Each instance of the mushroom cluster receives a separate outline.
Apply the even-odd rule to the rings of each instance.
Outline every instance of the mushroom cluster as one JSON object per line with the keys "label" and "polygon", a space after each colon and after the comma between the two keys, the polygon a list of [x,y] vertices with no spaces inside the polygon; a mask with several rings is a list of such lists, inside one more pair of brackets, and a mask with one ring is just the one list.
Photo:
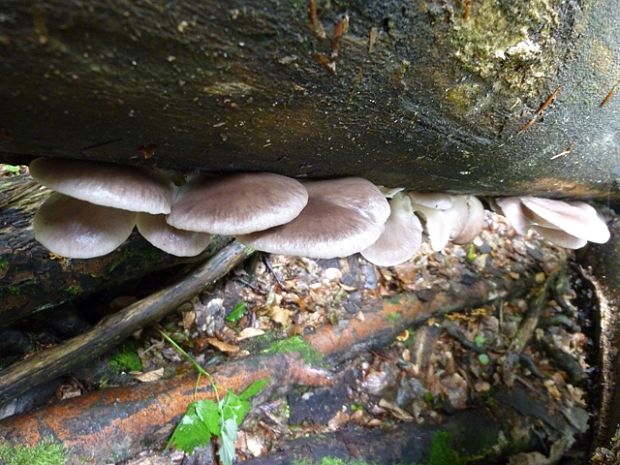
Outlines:
{"label": "mushroom cluster", "polygon": [[[35,238],[52,252],[68,258],[92,258],[110,253],[128,238],[135,226],[145,239],[165,252],[179,256],[194,256],[205,250],[214,234],[235,236],[242,242],[260,251],[313,258],[337,258],[359,253],[369,261],[380,266],[393,266],[411,259],[421,246],[425,230],[434,251],[440,251],[451,241],[460,244],[471,242],[484,226],[484,206],[475,196],[437,193],[406,192],[402,189],[379,188],[367,180],[355,177],[301,183],[294,179],[271,173],[242,173],[219,176],[203,174],[193,176],[179,188],[161,173],[135,167],[61,159],[36,159],[30,166],[31,175],[42,184],[56,191],[44,203],[35,216],[33,226]],[[531,227],[555,244],[570,248],[582,247],[587,241],[604,242],[610,238],[605,223],[593,207],[582,202],[566,202],[530,197],[497,199],[499,207],[518,232],[524,234]]]}
{"label": "mushroom cluster", "polygon": [[496,199],[497,206],[519,234],[526,235],[529,229],[533,229],[550,242],[565,248],[576,249],[585,246],[587,242],[604,243],[610,239],[610,233],[605,221],[593,207],[587,203],[576,201],[569,202],[544,198],[525,196],[527,197],[508,197]]}

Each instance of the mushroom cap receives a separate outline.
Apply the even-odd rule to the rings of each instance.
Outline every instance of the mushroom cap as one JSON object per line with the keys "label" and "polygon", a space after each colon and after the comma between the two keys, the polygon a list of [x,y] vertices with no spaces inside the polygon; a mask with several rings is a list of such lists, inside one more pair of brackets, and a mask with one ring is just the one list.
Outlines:
{"label": "mushroom cap", "polygon": [[242,173],[222,177],[206,176],[198,176],[178,191],[170,214],[167,219],[168,224],[179,229],[225,235],[241,235],[263,230],[289,222],[299,215],[308,202],[308,194],[304,185],[294,179],[271,173]]}
{"label": "mushroom cap", "polygon": [[390,208],[388,202],[377,187],[365,179],[352,177],[340,179],[304,183],[308,193],[308,203],[299,216],[287,224],[251,234],[239,237],[240,241],[261,251],[286,255],[303,256],[313,258],[333,258],[346,256],[362,251],[377,241],[390,214]]}
{"label": "mushroom cap", "polygon": [[496,199],[497,204],[508,221],[519,234],[526,235],[528,230],[532,225],[532,221],[526,216],[524,208],[519,197],[506,197]]}
{"label": "mushroom cap", "polygon": [[377,241],[360,253],[365,259],[378,266],[395,266],[412,258],[419,249],[422,242],[422,226],[419,220],[415,215],[409,197],[402,193],[397,193],[390,202],[391,213],[385,225],[385,229]]}
{"label": "mushroom cap", "polygon": [[587,245],[587,240],[575,237],[562,230],[544,227],[542,226],[534,225],[533,229],[537,231],[541,236],[550,242],[562,247],[570,249],[577,249]]}
{"label": "mushroom cap", "polygon": [[165,215],[153,215],[146,213],[139,213],[137,219],[137,228],[141,235],[151,244],[169,254],[181,257],[189,257],[198,255],[205,250],[211,241],[211,234],[179,230],[167,224]]}
{"label": "mushroom cap", "polygon": [[40,158],[33,161],[29,167],[30,173],[35,180],[51,189],[69,196],[95,204],[131,211],[142,211],[154,214],[170,212],[172,197],[172,184],[164,176],[140,167],[135,167],[106,163],[90,162],[77,160],[44,158]]}
{"label": "mushroom cap", "polygon": [[609,240],[610,234],[605,221],[601,218],[593,207],[583,202],[567,202],[550,199],[531,197],[522,197],[521,201],[526,208],[545,221],[541,226],[549,228],[552,226],[556,229],[560,229],[572,236],[598,243],[603,243]]}
{"label": "mushroom cap", "polygon": [[130,236],[136,221],[136,213],[93,204],[57,193],[52,193],[48,199],[43,203],[35,215],[33,221],[34,238],[52,252],[63,257],[88,259],[105,255],[113,251],[119,246]]}
{"label": "mushroom cap", "polygon": [[458,231],[453,230],[452,239],[455,244],[465,244],[471,242],[481,231],[484,225],[484,207],[481,201],[477,197],[469,195],[470,196],[463,196],[466,198],[467,212],[465,223]]}
{"label": "mushroom cap", "polygon": [[429,193],[413,192],[408,193],[414,207],[419,206],[442,210],[446,210],[452,207],[453,198],[450,194],[434,192]]}

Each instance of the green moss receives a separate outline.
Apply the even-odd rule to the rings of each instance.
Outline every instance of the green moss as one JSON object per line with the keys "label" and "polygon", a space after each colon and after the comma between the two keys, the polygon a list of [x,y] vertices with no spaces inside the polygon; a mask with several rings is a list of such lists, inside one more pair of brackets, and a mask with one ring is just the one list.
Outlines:
{"label": "green moss", "polygon": [[311,346],[302,338],[299,336],[292,336],[292,337],[274,342],[268,347],[261,352],[265,354],[285,353],[296,352],[300,354],[307,363],[316,363],[322,359],[322,355]]}
{"label": "green moss", "polygon": [[67,460],[66,453],[62,445],[50,442],[44,442],[35,447],[29,447],[20,445],[16,446],[12,446],[5,442],[0,443],[0,463],[7,465],[64,465]]}
{"label": "green moss", "polygon": [[129,371],[142,371],[142,364],[140,358],[133,348],[128,345],[124,345],[111,355],[108,361],[110,368],[118,372]]}
{"label": "green moss", "polygon": [[6,269],[9,265],[7,260],[5,259],[0,259],[0,271],[2,271]]}
{"label": "green moss", "polygon": [[9,293],[13,295],[21,295],[22,291],[21,287],[16,285],[9,285],[8,288]]}
{"label": "green moss", "polygon": [[428,465],[461,465],[466,463],[465,459],[459,456],[459,454],[450,447],[450,433],[439,431],[433,435],[429,455]]}
{"label": "green moss", "polygon": [[71,285],[67,287],[67,292],[71,295],[75,297],[76,297],[82,294],[83,290],[80,285],[76,284],[77,285]]}
{"label": "green moss", "polygon": [[[528,91],[535,90],[542,80],[553,77],[560,60],[556,55],[553,38],[559,27],[560,22],[558,16],[561,0],[506,1],[480,0],[473,3],[472,10],[469,18],[465,19],[459,14],[454,15],[452,27],[447,37],[453,51],[453,57],[460,61],[464,68],[489,81],[497,81],[506,89]],[[453,97],[465,104],[471,93],[465,89],[457,92]]]}
{"label": "green moss", "polygon": [[394,312],[396,313],[392,313],[387,316],[387,319],[390,324],[394,324],[398,322],[401,318],[403,318],[402,314],[399,312]]}

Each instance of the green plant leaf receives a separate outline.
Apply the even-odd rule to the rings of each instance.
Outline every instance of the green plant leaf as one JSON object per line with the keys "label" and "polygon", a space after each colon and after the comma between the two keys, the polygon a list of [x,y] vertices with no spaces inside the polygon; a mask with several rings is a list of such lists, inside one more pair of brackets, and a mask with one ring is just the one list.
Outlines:
{"label": "green plant leaf", "polygon": [[474,341],[476,347],[481,348],[485,345],[486,341],[486,339],[484,335],[483,334],[479,334],[475,336]]}
{"label": "green plant leaf", "polygon": [[479,362],[483,365],[488,365],[490,361],[490,360],[487,354],[481,353],[483,354],[479,354],[478,357]]}
{"label": "green plant leaf", "polygon": [[230,323],[236,323],[246,314],[247,310],[247,302],[241,300],[236,303],[234,307],[231,311],[225,318],[226,321]]}
{"label": "green plant leaf", "polygon": [[266,378],[254,382],[247,388],[243,392],[239,394],[239,398],[243,400],[248,400],[256,395],[263,390],[268,383],[270,379]]}
{"label": "green plant leaf", "polygon": [[219,410],[218,405],[213,401],[208,399],[195,402],[197,415],[200,419],[207,427],[212,435],[219,437],[220,433],[219,414]]}
{"label": "green plant leaf", "polygon": [[251,406],[250,402],[242,399],[229,389],[221,402],[221,409],[224,422],[230,419],[234,419],[237,425],[241,424],[246,415],[249,411]]}
{"label": "green plant leaf", "polygon": [[166,446],[167,448],[174,447],[187,453],[192,453],[195,448],[208,444],[211,438],[211,433],[209,428],[205,422],[203,422],[197,412],[196,401],[189,405],[186,413],[182,418],[175,429]]}
{"label": "green plant leaf", "polygon": [[237,424],[233,419],[229,419],[223,422],[220,446],[218,453],[223,464],[226,465],[232,465],[234,459],[236,455],[234,445],[237,438]]}

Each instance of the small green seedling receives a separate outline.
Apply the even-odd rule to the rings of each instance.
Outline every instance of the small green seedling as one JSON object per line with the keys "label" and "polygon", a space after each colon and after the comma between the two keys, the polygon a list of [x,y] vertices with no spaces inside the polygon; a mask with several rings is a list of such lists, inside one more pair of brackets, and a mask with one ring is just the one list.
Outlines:
{"label": "small green seedling", "polygon": [[244,391],[238,395],[229,389],[224,397],[220,398],[212,376],[190,355],[165,333],[161,332],[162,336],[186,358],[192,363],[198,372],[198,382],[201,375],[207,376],[216,397],[216,401],[209,399],[196,401],[189,404],[186,412],[172,434],[167,444],[167,448],[173,447],[191,454],[195,448],[207,445],[213,437],[219,438],[219,447],[218,454],[223,465],[232,465],[236,455],[234,446],[237,436],[238,428],[251,408],[250,399],[262,391],[268,383],[268,379],[259,380],[253,383]]}
{"label": "small green seedling", "polygon": [[229,323],[237,323],[246,314],[247,310],[247,303],[241,300],[237,302],[229,314],[226,316],[225,320]]}

